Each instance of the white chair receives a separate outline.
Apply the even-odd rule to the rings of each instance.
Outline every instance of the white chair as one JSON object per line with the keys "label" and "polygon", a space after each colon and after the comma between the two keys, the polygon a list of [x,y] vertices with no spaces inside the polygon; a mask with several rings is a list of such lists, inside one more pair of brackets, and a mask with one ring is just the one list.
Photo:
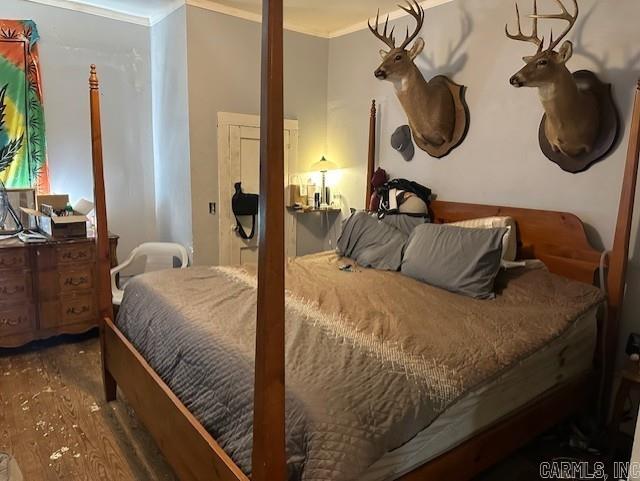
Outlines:
{"label": "white chair", "polygon": [[143,272],[147,272],[155,270],[175,268],[174,259],[178,259],[181,264],[179,267],[184,269],[188,266],[189,260],[187,251],[182,245],[174,243],[151,242],[149,243],[144,243],[134,249],[125,261],[112,269],[111,274],[112,300],[113,304],[119,306],[123,300],[124,290],[119,288],[117,281],[117,274],[134,263],[138,259],[145,257],[145,264]]}

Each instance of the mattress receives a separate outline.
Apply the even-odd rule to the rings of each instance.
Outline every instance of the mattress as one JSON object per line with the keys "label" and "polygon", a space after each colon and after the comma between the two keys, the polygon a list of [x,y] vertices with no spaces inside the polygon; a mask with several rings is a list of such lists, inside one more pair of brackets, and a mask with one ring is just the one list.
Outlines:
{"label": "mattress", "polygon": [[[347,273],[339,269],[342,260],[329,254],[293,259],[287,266],[286,320],[286,393],[287,457],[290,481],[359,481],[390,452],[401,453],[411,445],[419,446],[420,433],[439,420],[454,405],[564,336],[585,313],[601,303],[602,293],[596,288],[559,277],[539,268],[502,272],[496,283],[498,294],[493,301],[480,301],[438,289],[394,272],[356,268]],[[117,321],[118,327],[193,415],[245,473],[250,474],[255,340],[256,280],[252,267],[186,268],[137,276],[127,287]],[[428,458],[428,453],[409,466]]]}
{"label": "mattress", "polygon": [[571,379],[589,372],[592,366],[597,340],[597,306],[579,318],[567,332],[544,348],[522,361],[494,380],[470,392],[443,413],[426,429],[400,448],[390,451],[368,469],[361,481],[384,481],[396,479],[456,447],[542,394],[546,391]]}

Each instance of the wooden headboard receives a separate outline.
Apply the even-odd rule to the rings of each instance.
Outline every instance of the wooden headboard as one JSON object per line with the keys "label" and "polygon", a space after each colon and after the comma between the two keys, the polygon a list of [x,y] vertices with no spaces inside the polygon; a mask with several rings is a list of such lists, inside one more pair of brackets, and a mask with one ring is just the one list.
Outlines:
{"label": "wooden headboard", "polygon": [[582,221],[576,216],[569,213],[498,206],[460,203],[435,200],[430,204],[431,217],[435,223],[446,223],[469,219],[496,216],[511,216],[517,223],[518,259],[541,259],[551,271],[560,275],[587,283],[595,283],[602,253],[590,245]]}

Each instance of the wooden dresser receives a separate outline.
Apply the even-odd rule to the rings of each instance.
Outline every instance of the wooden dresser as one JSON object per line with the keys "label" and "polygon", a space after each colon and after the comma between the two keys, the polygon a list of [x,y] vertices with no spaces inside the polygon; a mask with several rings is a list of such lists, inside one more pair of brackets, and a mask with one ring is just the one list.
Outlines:
{"label": "wooden dresser", "polygon": [[[95,273],[95,243],[93,239],[74,239],[70,240],[54,240],[43,243],[26,245],[18,240],[0,241],[0,348],[21,346],[34,340],[47,338],[60,334],[73,334],[87,331],[98,325],[97,304],[97,293]],[[117,236],[111,236],[110,241],[112,266],[116,265]]]}

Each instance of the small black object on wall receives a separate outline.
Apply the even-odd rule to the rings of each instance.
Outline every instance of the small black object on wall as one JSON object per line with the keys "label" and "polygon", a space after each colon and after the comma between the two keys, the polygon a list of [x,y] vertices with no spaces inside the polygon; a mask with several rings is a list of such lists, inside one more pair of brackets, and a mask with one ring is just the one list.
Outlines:
{"label": "small black object on wall", "polygon": [[[259,194],[249,194],[242,192],[241,181],[234,184],[235,192],[232,198],[232,210],[236,219],[236,225],[235,229],[242,239],[248,240],[252,239],[255,235],[256,219],[259,212]],[[252,216],[252,225],[251,232],[247,234],[238,218],[241,216]]]}

